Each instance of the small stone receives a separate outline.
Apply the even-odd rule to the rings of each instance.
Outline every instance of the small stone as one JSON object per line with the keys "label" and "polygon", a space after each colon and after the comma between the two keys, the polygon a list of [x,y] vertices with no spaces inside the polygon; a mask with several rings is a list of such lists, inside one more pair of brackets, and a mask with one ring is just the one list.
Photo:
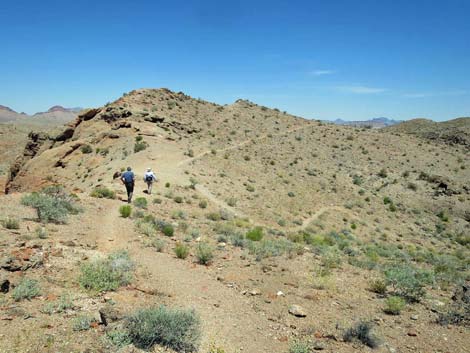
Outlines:
{"label": "small stone", "polygon": [[250,291],[249,294],[253,296],[256,296],[261,294],[261,291],[258,289],[254,289]]}
{"label": "small stone", "polygon": [[415,321],[418,320],[419,316],[418,318],[418,315],[412,315],[410,318],[410,319]]}
{"label": "small stone", "polygon": [[411,331],[408,331],[407,335],[411,337],[415,337],[417,336],[417,332],[413,330],[409,330]]}
{"label": "small stone", "polygon": [[0,292],[3,293],[8,293],[10,288],[10,281],[6,278],[0,277]]}
{"label": "small stone", "polygon": [[278,291],[276,295],[279,297],[280,296],[285,296],[285,295],[282,291]]}
{"label": "small stone", "polygon": [[298,317],[306,317],[307,315],[304,310],[301,306],[297,305],[293,304],[295,305],[290,306],[289,311],[290,314],[295,316]]}
{"label": "small stone", "polygon": [[322,342],[318,342],[318,341],[314,343],[313,348],[313,349],[318,351],[323,350],[326,348],[326,344]]}

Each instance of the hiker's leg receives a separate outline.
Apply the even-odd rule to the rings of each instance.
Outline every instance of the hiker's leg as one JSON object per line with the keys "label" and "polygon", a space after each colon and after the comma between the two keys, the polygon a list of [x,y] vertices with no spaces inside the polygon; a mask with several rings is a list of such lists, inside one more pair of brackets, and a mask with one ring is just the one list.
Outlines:
{"label": "hiker's leg", "polygon": [[152,190],[153,183],[151,182],[149,183],[148,184],[148,194],[151,194]]}

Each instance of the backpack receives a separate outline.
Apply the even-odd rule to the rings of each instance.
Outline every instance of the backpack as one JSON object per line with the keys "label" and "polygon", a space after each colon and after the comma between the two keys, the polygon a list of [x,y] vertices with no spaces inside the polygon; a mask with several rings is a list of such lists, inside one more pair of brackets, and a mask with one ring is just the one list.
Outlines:
{"label": "backpack", "polygon": [[153,176],[151,174],[147,174],[145,177],[145,181],[148,182],[152,182],[153,180]]}

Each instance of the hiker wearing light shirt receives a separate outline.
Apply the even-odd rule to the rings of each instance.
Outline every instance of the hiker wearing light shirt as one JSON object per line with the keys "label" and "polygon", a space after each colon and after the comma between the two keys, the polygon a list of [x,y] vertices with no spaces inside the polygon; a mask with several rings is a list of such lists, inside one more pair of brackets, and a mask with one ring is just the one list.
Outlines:
{"label": "hiker wearing light shirt", "polygon": [[157,181],[157,179],[151,168],[147,168],[147,170],[144,176],[144,181],[147,185],[148,188],[146,192],[151,195],[153,182]]}

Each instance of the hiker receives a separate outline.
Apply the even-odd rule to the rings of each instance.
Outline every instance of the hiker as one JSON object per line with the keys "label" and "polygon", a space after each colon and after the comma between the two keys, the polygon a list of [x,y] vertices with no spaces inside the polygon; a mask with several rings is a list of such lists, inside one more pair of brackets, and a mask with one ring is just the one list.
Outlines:
{"label": "hiker", "polygon": [[154,181],[157,181],[157,179],[151,168],[147,168],[147,170],[144,176],[144,182],[146,182],[148,188],[147,191],[148,194],[151,194],[152,190],[152,186]]}
{"label": "hiker", "polygon": [[133,172],[132,171],[131,167],[127,167],[127,171],[122,174],[121,176],[121,180],[123,183],[125,185],[128,197],[128,203],[131,203],[134,189],[135,177]]}

